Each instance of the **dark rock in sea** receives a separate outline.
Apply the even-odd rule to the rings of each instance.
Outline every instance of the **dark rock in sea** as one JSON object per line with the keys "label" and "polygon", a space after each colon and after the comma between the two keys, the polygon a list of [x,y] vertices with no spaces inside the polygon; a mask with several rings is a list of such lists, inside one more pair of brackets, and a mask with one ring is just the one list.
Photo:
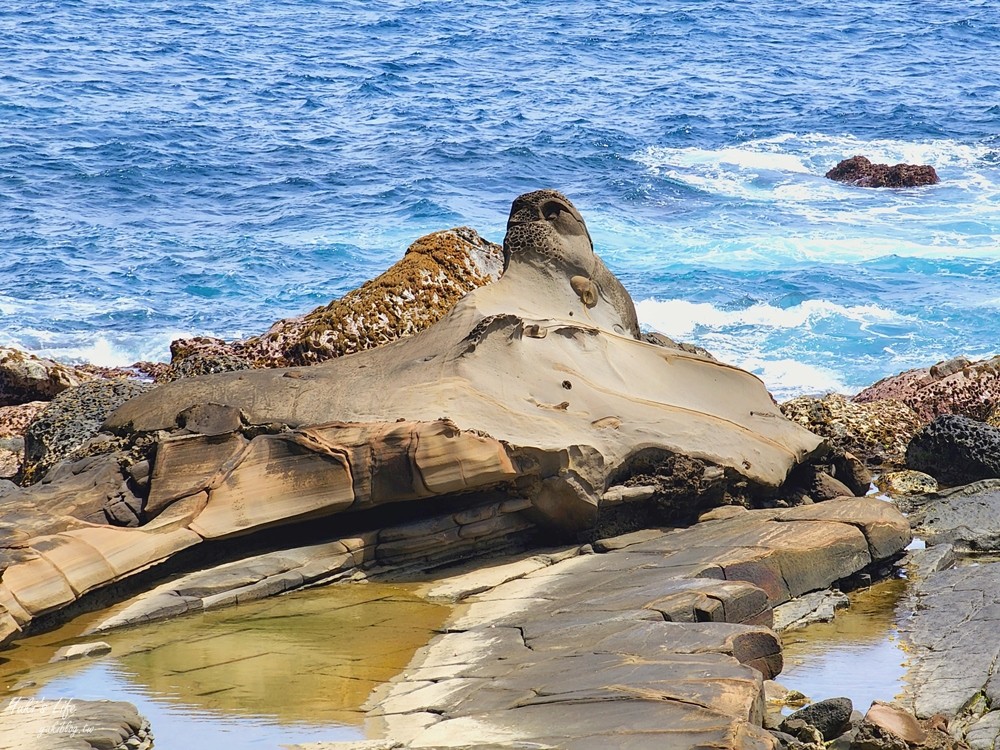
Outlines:
{"label": "dark rock in sea", "polygon": [[842,161],[826,173],[826,177],[835,181],[847,183],[863,187],[879,187],[902,188],[937,184],[940,180],[934,168],[929,165],[920,165],[898,164],[891,166],[884,164],[874,164],[866,157],[858,155]]}
{"label": "dark rock in sea", "polygon": [[825,741],[832,740],[849,728],[853,705],[850,699],[845,697],[840,697],[819,701],[792,713],[786,720],[783,727],[793,721],[800,720],[810,725],[819,731]]}
{"label": "dark rock in sea", "polygon": [[963,485],[982,479],[1000,477],[1000,429],[963,416],[945,415],[937,418],[915,435],[907,449],[906,458],[908,468],[929,474],[946,485]]}
{"label": "dark rock in sea", "polygon": [[886,398],[901,401],[913,409],[922,420],[927,421],[944,414],[957,414],[985,422],[993,415],[1000,397],[1000,356],[974,363],[961,356],[929,367],[910,370],[884,379],[857,394],[853,400],[859,403],[872,403]]}
{"label": "dark rock in sea", "polygon": [[119,407],[130,399],[151,389],[152,385],[133,380],[119,379],[115,380],[97,380],[85,383],[62,393],[53,400],[28,427],[25,434],[25,453],[22,483],[29,484],[39,479],[59,460],[68,456],[97,435],[104,420]]}

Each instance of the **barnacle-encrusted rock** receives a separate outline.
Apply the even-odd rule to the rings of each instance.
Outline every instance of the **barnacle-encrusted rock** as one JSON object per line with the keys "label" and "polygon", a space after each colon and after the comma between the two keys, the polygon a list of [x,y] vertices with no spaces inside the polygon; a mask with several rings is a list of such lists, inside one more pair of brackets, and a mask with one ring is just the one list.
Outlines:
{"label": "barnacle-encrusted rock", "polygon": [[[775,491],[793,468],[825,448],[819,437],[783,417],[758,378],[744,371],[691,353],[642,342],[631,298],[596,255],[582,217],[565,197],[550,190],[523,195],[513,203],[504,249],[504,277],[463,297],[438,323],[420,333],[371,350],[308,367],[223,373],[177,380],[131,399],[108,418],[104,427],[124,440],[155,439],[156,446],[120,476],[125,486],[88,505],[115,515],[142,499],[137,529],[100,527],[69,520],[27,527],[41,530],[8,550],[0,597],[9,614],[8,632],[109,582],[118,581],[194,545],[298,521],[338,528],[334,515],[393,505],[395,512],[422,502],[429,517],[436,507],[472,506],[494,497],[518,504],[515,514],[442,527],[414,539],[380,539],[376,557],[400,555],[429,544],[442,548],[492,527],[513,528],[517,515],[570,535],[593,529],[604,503],[658,501],[661,485],[676,493],[670,481],[639,489],[627,486],[632,473],[686,455],[699,470],[690,485],[721,496],[729,485],[744,493]],[[30,508],[34,487],[18,497],[19,508]],[[89,474],[83,466],[65,477],[81,483]],[[54,479],[41,491],[54,492],[60,483]]]}
{"label": "barnacle-encrusted rock", "polygon": [[102,423],[113,411],[129,399],[150,389],[152,385],[134,380],[120,378],[112,380],[97,380],[84,383],[57,396],[34,420],[28,427],[25,434],[24,483],[30,483],[38,480],[58,461],[82,446],[97,434]]}
{"label": "barnacle-encrusted rock", "polygon": [[956,414],[980,421],[989,420],[1000,400],[1000,356],[974,363],[961,356],[929,367],[909,370],[881,380],[857,394],[853,400],[862,404],[888,399],[901,401],[911,407],[925,423],[943,414]]}
{"label": "barnacle-encrusted rock", "polygon": [[503,260],[501,247],[484,239],[468,226],[428,234],[411,244],[403,258],[384,273],[343,297],[302,316],[278,321],[263,335],[231,343],[204,337],[174,341],[171,346],[172,366],[167,380],[201,373],[183,365],[186,359],[200,353],[205,361],[220,363],[212,372],[247,368],[228,366],[241,359],[253,367],[279,367],[311,364],[378,346],[421,331],[437,321],[465,294],[500,277]]}
{"label": "barnacle-encrusted rock", "polygon": [[862,187],[880,187],[901,188],[937,184],[940,180],[933,166],[927,165],[913,165],[900,163],[892,166],[885,164],[874,164],[864,156],[855,156],[840,162],[826,173],[826,177],[835,181],[847,183]]}
{"label": "barnacle-encrusted rock", "polygon": [[914,411],[899,400],[887,399],[868,402],[855,402],[842,395],[830,393],[822,397],[802,396],[781,404],[781,411],[785,416],[812,431],[827,438],[834,448],[854,454],[870,465],[900,467],[904,465],[907,445],[922,423]]}

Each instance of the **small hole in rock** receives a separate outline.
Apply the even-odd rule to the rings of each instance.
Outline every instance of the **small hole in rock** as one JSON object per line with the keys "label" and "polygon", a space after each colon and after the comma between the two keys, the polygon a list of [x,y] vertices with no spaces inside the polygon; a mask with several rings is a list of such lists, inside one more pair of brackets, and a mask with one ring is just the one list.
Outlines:
{"label": "small hole in rock", "polygon": [[563,388],[568,390],[572,388],[572,384],[569,380],[564,380],[561,384]]}

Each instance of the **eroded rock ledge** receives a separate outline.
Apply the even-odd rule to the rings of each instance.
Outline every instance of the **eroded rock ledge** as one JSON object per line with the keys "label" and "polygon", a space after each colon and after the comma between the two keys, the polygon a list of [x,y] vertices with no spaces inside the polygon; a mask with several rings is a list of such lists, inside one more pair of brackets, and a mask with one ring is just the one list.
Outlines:
{"label": "eroded rock ledge", "polygon": [[377,691],[369,702],[369,729],[406,748],[515,748],[667,747],[774,748],[774,737],[760,728],[764,712],[763,681],[781,672],[781,644],[770,627],[773,607],[809,591],[827,588],[835,581],[898,553],[910,541],[908,522],[888,503],[858,498],[778,511],[733,511],[682,530],[646,530],[595,544],[605,554],[584,554],[562,559],[527,558],[429,584],[427,595],[464,601],[443,634],[421,649],[402,676]]}

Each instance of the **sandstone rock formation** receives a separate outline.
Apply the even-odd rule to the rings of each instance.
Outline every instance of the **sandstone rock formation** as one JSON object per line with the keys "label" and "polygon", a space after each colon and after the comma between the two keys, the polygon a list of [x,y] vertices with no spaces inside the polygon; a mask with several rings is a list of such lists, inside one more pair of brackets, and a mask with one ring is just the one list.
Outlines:
{"label": "sandstone rock formation", "polygon": [[171,380],[185,376],[260,367],[278,367],[308,365],[378,346],[423,330],[437,321],[465,294],[500,277],[504,265],[501,247],[484,239],[469,227],[460,227],[423,236],[411,245],[402,259],[386,272],[343,297],[302,316],[278,321],[263,335],[232,343],[204,337],[174,341],[171,347],[172,367],[165,378]]}
{"label": "sandstone rock formation", "polygon": [[951,489],[898,498],[897,503],[908,515],[913,527],[929,545],[950,544],[957,552],[979,554],[1000,554],[1000,479],[987,479]]}
{"label": "sandstone rock formation", "polygon": [[[806,592],[825,588],[838,579],[898,552],[910,539],[907,520],[887,502],[860,498],[789,509],[745,511],[678,530],[648,530],[594,543],[603,554],[582,554],[547,565],[525,561],[475,571],[428,585],[427,595],[462,601],[442,633],[418,653],[403,674],[376,692],[369,701],[369,730],[407,748],[533,747],[556,748],[774,748],[773,738],[760,727],[765,712],[763,682],[781,669],[780,641],[770,628],[772,608]],[[835,732],[836,715],[826,725]]]}
{"label": "sandstone rock formation", "polygon": [[934,168],[928,165],[897,164],[892,166],[885,164],[874,164],[867,158],[859,155],[843,160],[825,174],[826,178],[863,187],[880,187],[901,188],[937,184],[940,180]]}
{"label": "sandstone rock formation", "polygon": [[[558,193],[540,190],[515,200],[504,245],[506,268],[501,280],[467,295],[434,326],[412,337],[311,367],[222,373],[179,380],[129,400],[104,423],[123,450],[58,466],[44,482],[6,501],[4,519],[17,518],[3,533],[0,638],[104,585],[122,580],[197,545],[295,522],[312,521],[311,528],[341,529],[343,513],[403,513],[417,501],[424,515],[514,500],[520,517],[569,535],[591,530],[603,513],[632,503],[661,500],[674,511],[682,497],[693,519],[702,505],[776,491],[793,468],[824,448],[820,438],[784,418],[757,377],[695,354],[641,342],[632,299],[594,253],[584,221],[569,201]],[[484,516],[439,532],[442,547],[498,522]],[[99,525],[102,515],[121,525],[142,524],[139,529]],[[683,481],[658,467],[683,465]]]}
{"label": "sandstone rock formation", "polygon": [[853,400],[860,403],[871,403],[887,399],[901,401],[914,410],[925,423],[943,414],[956,414],[986,422],[1000,401],[1000,357],[974,362],[960,356],[929,367],[910,370],[884,379],[858,393]]}
{"label": "sandstone rock formation", "polygon": [[63,391],[93,378],[93,376],[81,370],[15,349],[0,347],[0,407],[17,405],[33,401],[46,401]]}

